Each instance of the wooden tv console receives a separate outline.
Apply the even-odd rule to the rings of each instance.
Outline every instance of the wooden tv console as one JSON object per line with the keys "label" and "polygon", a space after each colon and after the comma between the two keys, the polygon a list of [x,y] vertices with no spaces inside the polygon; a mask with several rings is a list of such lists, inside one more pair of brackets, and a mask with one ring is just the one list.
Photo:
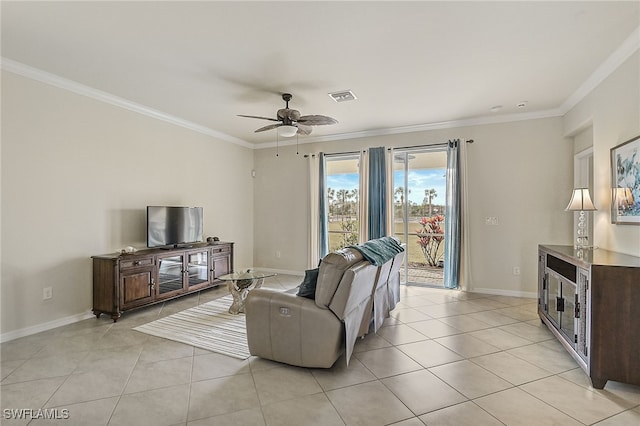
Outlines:
{"label": "wooden tv console", "polygon": [[539,288],[538,311],[541,319],[590,378],[594,388],[602,389],[608,380],[640,385],[640,258],[601,249],[576,250],[572,246],[540,245],[538,258],[539,270]]}
{"label": "wooden tv console", "polygon": [[166,249],[150,249],[138,251],[132,254],[112,254],[93,256],[93,313],[99,318],[101,314],[109,314],[115,322],[125,311],[165,301],[221,284],[220,276],[233,272],[233,242],[217,242],[210,244],[196,244],[191,246]]}

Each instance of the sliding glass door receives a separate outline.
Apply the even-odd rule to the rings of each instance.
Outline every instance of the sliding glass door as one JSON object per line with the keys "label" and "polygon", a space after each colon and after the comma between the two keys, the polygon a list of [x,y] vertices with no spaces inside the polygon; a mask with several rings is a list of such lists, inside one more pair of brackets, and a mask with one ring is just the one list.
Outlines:
{"label": "sliding glass door", "polygon": [[407,245],[407,255],[402,270],[402,282],[410,284],[443,286],[444,248],[444,222],[446,191],[446,172],[447,158],[446,147],[439,147],[433,148],[424,147],[417,149],[395,150],[394,155],[394,235]]}

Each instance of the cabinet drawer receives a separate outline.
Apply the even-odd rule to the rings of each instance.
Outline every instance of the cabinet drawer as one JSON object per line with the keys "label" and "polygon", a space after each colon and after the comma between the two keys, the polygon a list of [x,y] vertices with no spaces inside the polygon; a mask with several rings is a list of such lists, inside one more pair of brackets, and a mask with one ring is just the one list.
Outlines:
{"label": "cabinet drawer", "polygon": [[128,269],[153,265],[153,258],[140,258],[136,259],[120,260],[120,271]]}
{"label": "cabinet drawer", "polygon": [[226,253],[230,253],[231,251],[231,246],[226,245],[224,246],[216,246],[211,249],[212,250],[212,254]]}

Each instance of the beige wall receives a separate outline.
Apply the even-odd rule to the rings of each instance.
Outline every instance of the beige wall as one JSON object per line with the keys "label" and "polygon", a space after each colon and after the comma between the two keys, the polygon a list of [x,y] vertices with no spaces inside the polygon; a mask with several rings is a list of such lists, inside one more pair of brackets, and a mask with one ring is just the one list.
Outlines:
{"label": "beige wall", "polygon": [[640,51],[636,51],[632,56],[567,114],[564,121],[565,134],[571,135],[582,130],[586,124],[593,126],[594,170],[594,203],[598,210],[594,215],[594,244],[599,247],[619,252],[640,256],[640,226],[611,224],[610,206],[611,198],[611,180],[610,149],[640,134]]}
{"label": "beige wall", "polygon": [[[253,256],[253,150],[221,141],[174,125],[9,73],[2,72],[2,247],[1,326],[2,338],[81,318],[92,308],[91,255],[113,252],[125,246],[146,247],[146,205],[187,205],[204,207],[204,234],[236,241],[236,265],[251,265]],[[53,287],[53,300],[42,301],[43,287]]]}
{"label": "beige wall", "polygon": [[[277,158],[274,149],[255,150],[255,165],[257,172],[255,183],[255,217],[254,260],[256,266],[284,270],[302,271],[306,268],[308,240],[308,168],[304,153],[351,151],[366,147],[385,146],[397,147],[439,143],[455,138],[474,139],[476,143],[469,145],[469,184],[473,289],[504,294],[534,295],[536,291],[537,269],[537,247],[538,243],[570,244],[572,239],[572,215],[563,211],[572,187],[573,174],[572,163],[573,145],[563,138],[562,118],[552,118],[406,134],[300,145],[300,155],[296,155],[295,146],[281,148]],[[499,226],[489,226],[484,223],[487,216],[496,216],[499,220]],[[513,276],[513,266],[520,266],[521,276]],[[279,250],[281,257],[275,255]]]}

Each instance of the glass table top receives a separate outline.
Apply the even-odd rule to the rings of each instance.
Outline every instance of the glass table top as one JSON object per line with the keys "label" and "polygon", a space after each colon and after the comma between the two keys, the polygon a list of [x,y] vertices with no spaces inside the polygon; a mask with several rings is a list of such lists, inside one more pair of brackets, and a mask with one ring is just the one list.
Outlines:
{"label": "glass table top", "polygon": [[235,272],[230,274],[223,275],[216,278],[225,281],[250,280],[261,279],[269,277],[276,276],[276,273],[255,271],[243,271],[239,272]]}

